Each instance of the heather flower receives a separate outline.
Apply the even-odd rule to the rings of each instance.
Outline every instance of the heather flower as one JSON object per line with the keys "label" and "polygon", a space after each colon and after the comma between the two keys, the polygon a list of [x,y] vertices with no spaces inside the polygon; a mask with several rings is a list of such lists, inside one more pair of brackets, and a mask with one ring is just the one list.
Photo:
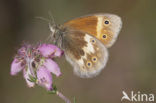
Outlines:
{"label": "heather flower", "polygon": [[37,80],[38,78],[37,82],[39,85],[44,87],[48,89],[46,90],[52,90],[52,77],[50,71],[48,71],[48,69],[43,66],[41,67],[37,70]]}
{"label": "heather flower", "polygon": [[39,46],[38,49],[44,57],[59,57],[63,55],[63,51],[61,49],[54,45],[48,44],[43,44]]}
{"label": "heather flower", "polygon": [[43,64],[48,70],[49,71],[56,75],[58,78],[61,74],[60,69],[56,62],[54,62],[54,61],[50,59],[46,59],[44,64]]}
{"label": "heather flower", "polygon": [[52,77],[51,73],[55,74],[58,78],[61,74],[61,72],[59,67],[55,61],[53,61],[53,58],[56,57],[60,57],[63,53],[63,51],[56,46],[51,44],[43,44],[35,46],[29,45],[30,44],[25,44],[19,49],[17,54],[14,59],[11,65],[11,70],[10,74],[12,75],[16,75],[19,72],[23,70],[23,77],[25,78],[26,82],[29,87],[34,87],[35,84],[37,84],[41,86],[46,88],[49,92],[50,91],[53,89],[52,84]]}
{"label": "heather flower", "polygon": [[54,74],[58,77],[62,74],[58,65],[58,64],[52,59],[56,57],[60,57],[63,55],[63,51],[61,49],[54,45],[50,44],[44,44],[33,46],[29,44],[25,44],[19,49],[12,63],[11,64],[11,69],[10,74],[14,76],[21,71],[23,71],[23,76],[27,83],[28,87],[34,87],[35,85],[36,84],[45,88],[46,88],[47,91],[52,94],[55,94],[65,101],[67,103],[71,103],[69,99],[65,97],[62,93],[58,91],[56,87],[53,83],[52,76],[52,74]]}
{"label": "heather flower", "polygon": [[15,58],[12,63],[11,66],[11,75],[15,75],[23,69],[22,63],[17,59]]}

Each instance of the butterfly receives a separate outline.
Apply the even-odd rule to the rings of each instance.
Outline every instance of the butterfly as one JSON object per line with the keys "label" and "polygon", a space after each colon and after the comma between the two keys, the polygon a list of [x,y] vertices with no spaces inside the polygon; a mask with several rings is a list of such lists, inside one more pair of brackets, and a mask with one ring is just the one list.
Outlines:
{"label": "butterfly", "polygon": [[76,75],[82,78],[89,78],[94,77],[100,73],[102,69],[104,69],[105,66],[108,60],[108,52],[107,48],[111,47],[113,45],[117,38],[119,33],[122,26],[122,22],[120,17],[116,15],[112,14],[90,14],[92,15],[88,15],[77,18],[74,19],[66,22],[62,25],[51,25],[49,26],[51,31],[52,41],[57,45],[64,50],[66,60],[73,66],[74,72]]}

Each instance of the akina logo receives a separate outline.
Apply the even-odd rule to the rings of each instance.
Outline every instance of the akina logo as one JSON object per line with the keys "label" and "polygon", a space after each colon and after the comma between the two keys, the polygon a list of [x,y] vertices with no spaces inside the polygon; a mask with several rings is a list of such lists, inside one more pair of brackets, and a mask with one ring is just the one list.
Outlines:
{"label": "akina logo", "polygon": [[122,91],[123,97],[122,96],[121,101],[126,101],[124,100],[135,102],[144,102],[142,101],[147,102],[154,102],[154,99],[155,95],[151,93],[152,94],[148,94],[142,93],[139,91],[137,92],[131,91],[129,95],[124,91]]}

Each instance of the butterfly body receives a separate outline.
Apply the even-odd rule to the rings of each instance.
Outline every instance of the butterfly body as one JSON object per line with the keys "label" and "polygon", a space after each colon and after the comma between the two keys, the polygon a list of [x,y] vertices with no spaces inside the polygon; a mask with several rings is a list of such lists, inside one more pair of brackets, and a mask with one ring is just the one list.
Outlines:
{"label": "butterfly body", "polygon": [[65,52],[65,56],[68,62],[73,66],[75,74],[83,78],[90,78],[95,76],[99,74],[100,72],[105,66],[107,62],[108,58],[108,53],[107,48],[111,46],[115,41],[120,30],[121,26],[121,20],[118,16],[110,14],[94,14],[92,15],[85,16],[78,18],[74,19],[65,23],[64,24],[64,25],[57,26],[56,28],[50,28],[52,29],[50,30],[55,29],[55,32],[53,33],[55,40],[56,44],[62,48]]}

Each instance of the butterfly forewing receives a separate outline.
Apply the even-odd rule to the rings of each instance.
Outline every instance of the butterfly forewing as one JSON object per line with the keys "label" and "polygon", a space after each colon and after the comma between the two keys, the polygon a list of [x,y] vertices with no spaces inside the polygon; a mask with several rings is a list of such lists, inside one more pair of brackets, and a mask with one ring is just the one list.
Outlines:
{"label": "butterfly forewing", "polygon": [[85,33],[87,33],[91,35],[92,35],[98,39],[107,47],[111,47],[116,40],[117,37],[122,26],[122,22],[120,17],[116,15],[112,14],[94,14],[92,15],[85,16],[78,18],[74,19],[65,23],[64,25],[69,27],[75,29],[82,31]]}

